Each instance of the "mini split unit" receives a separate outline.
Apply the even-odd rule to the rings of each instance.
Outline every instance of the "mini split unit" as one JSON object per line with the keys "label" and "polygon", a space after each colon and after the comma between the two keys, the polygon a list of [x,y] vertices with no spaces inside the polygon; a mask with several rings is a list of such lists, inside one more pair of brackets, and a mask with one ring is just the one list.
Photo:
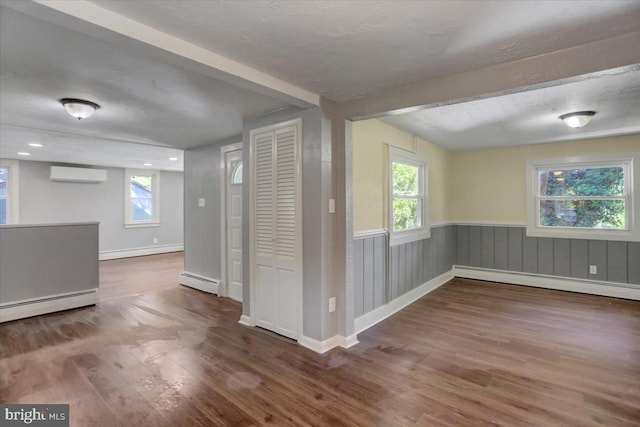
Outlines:
{"label": "mini split unit", "polygon": [[86,183],[101,183],[107,180],[107,171],[102,169],[84,168],[73,167],[51,166],[50,173],[50,181]]}

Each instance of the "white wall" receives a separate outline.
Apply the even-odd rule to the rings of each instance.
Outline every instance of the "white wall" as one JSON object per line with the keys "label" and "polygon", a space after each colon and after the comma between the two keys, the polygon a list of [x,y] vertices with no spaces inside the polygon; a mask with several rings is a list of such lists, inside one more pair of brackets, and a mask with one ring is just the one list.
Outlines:
{"label": "white wall", "polygon": [[[160,176],[160,227],[124,228],[124,169],[116,168],[101,168],[107,170],[107,181],[99,184],[55,182],[49,180],[51,162],[20,161],[19,170],[19,219],[21,224],[57,223],[99,221],[99,248],[100,252],[183,244],[183,174],[179,172],[171,172],[161,171]],[[158,237],[158,242],[154,245],[153,238]]]}

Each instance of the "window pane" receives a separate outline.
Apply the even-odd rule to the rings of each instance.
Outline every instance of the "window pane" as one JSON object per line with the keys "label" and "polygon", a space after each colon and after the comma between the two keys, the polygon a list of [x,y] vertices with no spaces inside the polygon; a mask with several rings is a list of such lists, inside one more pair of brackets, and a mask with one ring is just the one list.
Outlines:
{"label": "window pane", "polygon": [[7,202],[6,198],[2,197],[0,197],[0,224],[7,224]]}
{"label": "window pane", "polygon": [[152,199],[131,199],[131,216],[133,221],[148,221],[152,219]]}
{"label": "window pane", "polygon": [[152,193],[152,185],[153,181],[152,176],[131,176],[130,189],[131,197],[146,197],[150,198]]}
{"label": "window pane", "polygon": [[232,174],[232,184],[242,184],[242,171],[243,169],[242,162],[238,162],[236,165],[234,170]]}
{"label": "window pane", "polygon": [[540,226],[547,226],[576,227],[583,228],[612,229],[625,229],[625,204],[624,200],[583,200],[573,201],[544,200],[540,202]]}
{"label": "window pane", "polygon": [[8,168],[4,167],[0,168],[0,196],[7,196],[8,173]]}
{"label": "window pane", "polygon": [[421,220],[420,205],[421,201],[417,199],[411,199],[395,198],[393,201],[393,230],[396,231],[406,230],[421,227]]}
{"label": "window pane", "polygon": [[602,168],[564,169],[551,169],[539,170],[540,196],[624,196],[624,169],[621,167],[604,167]]}
{"label": "window pane", "polygon": [[392,165],[393,171],[393,193],[397,195],[418,195],[418,181],[419,167],[394,162]]}

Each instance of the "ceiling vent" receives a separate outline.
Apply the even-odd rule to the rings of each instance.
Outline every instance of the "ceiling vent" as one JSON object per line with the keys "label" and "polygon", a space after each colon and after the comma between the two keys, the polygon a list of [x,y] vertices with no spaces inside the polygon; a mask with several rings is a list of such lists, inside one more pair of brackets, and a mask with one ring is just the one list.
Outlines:
{"label": "ceiling vent", "polygon": [[50,173],[50,181],[86,183],[101,183],[107,180],[107,171],[102,169],[85,168],[71,167],[51,166]]}

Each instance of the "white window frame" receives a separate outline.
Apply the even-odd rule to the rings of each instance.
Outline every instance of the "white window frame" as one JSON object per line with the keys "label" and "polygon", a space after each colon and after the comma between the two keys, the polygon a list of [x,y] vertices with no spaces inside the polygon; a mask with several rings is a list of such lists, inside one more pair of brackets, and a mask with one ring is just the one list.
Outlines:
{"label": "white window frame", "polygon": [[[160,172],[155,170],[125,169],[124,189],[125,203],[125,215],[124,226],[127,228],[150,227],[156,227],[160,225],[160,216],[159,214],[160,206],[159,202],[160,198]],[[131,202],[130,189],[131,177],[136,175],[148,176],[152,176],[153,183],[152,186],[152,204],[153,208],[151,220],[141,221],[133,221],[131,215]]]}
{"label": "white window frame", "polygon": [[[626,241],[640,241],[640,197],[636,192],[640,187],[640,173],[637,169],[640,164],[640,152],[633,153],[607,154],[592,156],[580,156],[546,159],[528,160],[526,164],[527,175],[526,184],[526,199],[527,213],[526,232],[527,236],[537,237],[565,238]],[[539,178],[538,169],[572,169],[602,167],[624,167],[625,193],[623,197],[625,201],[626,224],[627,228],[622,230],[549,226],[540,226],[539,199]]]}
{"label": "white window frame", "polygon": [[[402,244],[424,239],[430,237],[430,206],[428,194],[428,161],[423,155],[393,146],[389,144],[388,167],[388,224],[391,246]],[[418,184],[419,193],[418,198],[422,202],[421,211],[421,227],[407,230],[394,231],[393,226],[393,203],[394,199],[393,190],[393,163],[400,163],[418,167],[419,171]]]}
{"label": "white window frame", "polygon": [[7,205],[7,220],[6,224],[19,224],[19,160],[0,159],[0,167],[7,168],[8,170]]}

